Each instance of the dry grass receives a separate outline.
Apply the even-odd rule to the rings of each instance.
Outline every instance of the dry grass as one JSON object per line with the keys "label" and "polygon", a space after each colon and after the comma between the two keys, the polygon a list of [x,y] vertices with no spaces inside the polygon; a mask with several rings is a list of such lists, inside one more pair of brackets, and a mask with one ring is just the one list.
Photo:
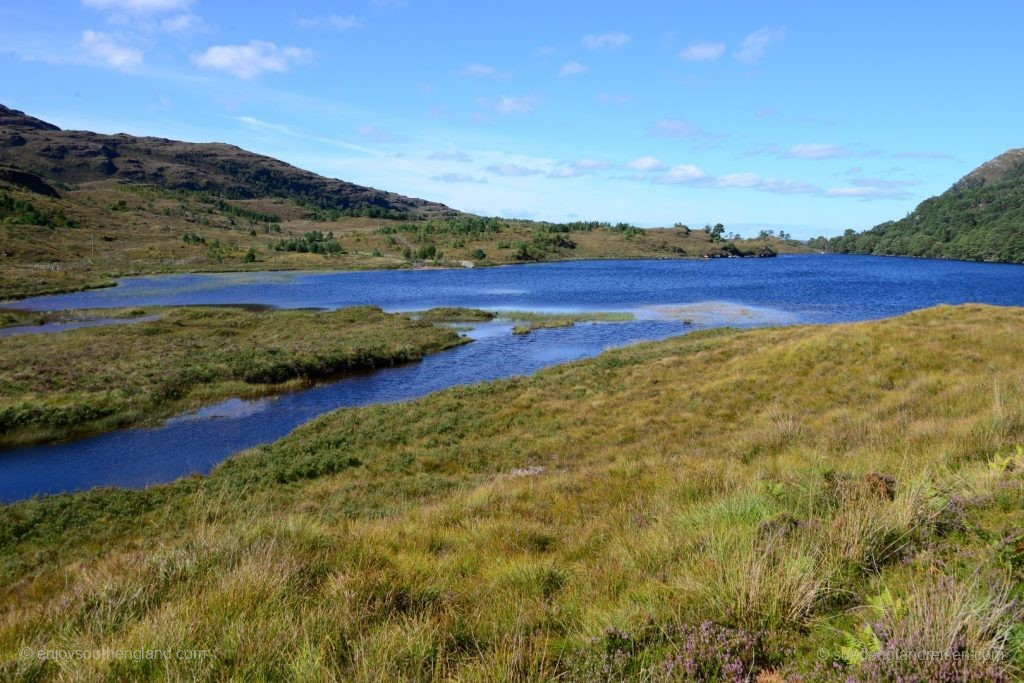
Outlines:
{"label": "dry grass", "polygon": [[[337,411],[306,425],[279,443],[235,457],[206,478],[140,492],[105,491],[39,500],[0,509],[0,654],[9,677],[157,678],[301,678],[305,680],[716,679],[890,680],[897,674],[886,654],[920,648],[990,658],[956,670],[917,665],[912,672],[925,680],[1010,680],[1020,664],[1020,614],[1010,599],[1019,596],[1024,461],[1011,448],[1024,439],[1023,309],[940,307],[881,322],[741,331],[718,330],[622,349],[523,378],[452,389],[410,403]],[[24,647],[199,647],[213,654],[199,663],[44,663],[16,658]],[[878,471],[895,479],[891,497],[865,476]]]}

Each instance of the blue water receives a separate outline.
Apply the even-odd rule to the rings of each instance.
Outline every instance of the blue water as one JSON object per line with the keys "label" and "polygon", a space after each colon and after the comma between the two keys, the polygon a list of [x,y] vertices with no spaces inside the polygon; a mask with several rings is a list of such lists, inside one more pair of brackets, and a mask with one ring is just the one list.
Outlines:
{"label": "blue water", "polygon": [[746,325],[844,321],[884,317],[940,303],[980,302],[1004,305],[1024,305],[1024,266],[856,256],[818,255],[759,259],[692,261],[595,261],[463,270],[175,275],[127,279],[114,288],[25,300],[8,306],[36,310],[191,304],[241,303],[293,307],[337,307],[369,303],[390,310],[413,310],[445,305],[511,310],[631,310],[639,314],[634,322],[586,324],[516,336],[505,323],[489,323],[475,328],[472,343],[427,357],[422,362],[361,374],[275,397],[253,401],[232,400],[172,419],[153,429],[128,429],[64,443],[0,451],[0,502],[106,484],[134,487],[169,481],[193,472],[204,472],[239,450],[278,439],[315,416],[337,408],[405,400],[454,385],[529,373],[553,364],[595,355],[607,348],[644,340],[660,339],[702,327],[726,324]]}

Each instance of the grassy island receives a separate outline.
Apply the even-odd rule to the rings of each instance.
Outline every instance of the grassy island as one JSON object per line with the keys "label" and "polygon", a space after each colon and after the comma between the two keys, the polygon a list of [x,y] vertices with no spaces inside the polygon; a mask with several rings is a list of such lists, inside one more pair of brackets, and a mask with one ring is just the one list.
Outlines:
{"label": "grassy island", "polygon": [[454,331],[368,306],[330,312],[249,310],[223,307],[141,308],[95,314],[110,317],[147,316],[145,320],[129,324],[85,328],[47,334],[27,334],[0,338],[0,444],[25,443],[134,424],[232,396],[252,396],[281,391],[345,371],[406,362],[465,341]]}

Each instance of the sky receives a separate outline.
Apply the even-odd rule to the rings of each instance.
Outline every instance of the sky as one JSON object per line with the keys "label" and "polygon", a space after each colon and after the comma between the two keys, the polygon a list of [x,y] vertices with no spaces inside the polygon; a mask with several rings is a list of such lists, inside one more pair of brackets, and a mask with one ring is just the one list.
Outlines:
{"label": "sky", "polygon": [[941,192],[974,167],[1009,148],[1024,146],[1021,32],[1024,3],[994,1],[967,6],[960,2],[660,2],[600,3],[521,0],[513,3],[400,0],[237,2],[230,0],[42,0],[0,3],[0,102],[66,128],[231,143],[328,176],[445,203],[478,214],[546,220],[605,220],[645,226],[722,223],[730,233],[780,229],[802,238],[864,228],[905,215],[924,198]]}

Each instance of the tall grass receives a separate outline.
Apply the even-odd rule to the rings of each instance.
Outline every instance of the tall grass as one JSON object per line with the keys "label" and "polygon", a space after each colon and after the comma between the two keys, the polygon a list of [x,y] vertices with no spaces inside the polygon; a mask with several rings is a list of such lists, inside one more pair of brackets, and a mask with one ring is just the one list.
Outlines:
{"label": "tall grass", "polygon": [[[968,306],[938,308],[880,322],[740,331],[716,330],[619,350],[522,378],[448,390],[410,403],[339,411],[322,417],[281,441],[231,459],[210,475],[140,492],[104,491],[48,498],[0,508],[0,655],[7,677],[300,678],[312,680],[753,680],[932,680],[1011,680],[1021,672],[1019,575],[1024,563],[1024,463],[1012,447],[1024,440],[1021,406],[1024,310]],[[198,647],[214,654],[201,662],[56,664],[17,658],[25,647]],[[938,663],[903,667],[902,655],[924,649],[939,651]],[[999,381],[1002,408],[995,410],[992,382]]]}

